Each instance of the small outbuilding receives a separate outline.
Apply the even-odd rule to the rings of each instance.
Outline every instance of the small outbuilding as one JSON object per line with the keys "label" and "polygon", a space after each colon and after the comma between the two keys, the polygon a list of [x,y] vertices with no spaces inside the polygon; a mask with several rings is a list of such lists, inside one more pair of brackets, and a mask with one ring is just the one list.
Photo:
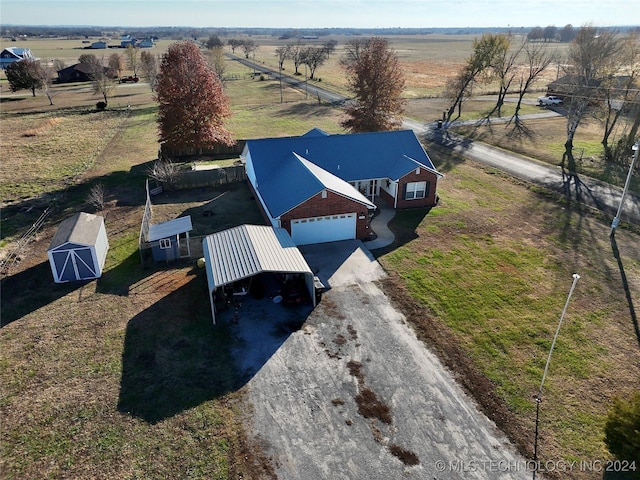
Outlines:
{"label": "small outbuilding", "polygon": [[289,234],[285,229],[270,226],[254,225],[242,225],[207,236],[203,241],[203,251],[213,323],[216,324],[216,294],[224,287],[250,278],[263,273],[276,273],[299,278],[314,307],[316,303],[314,274]]}
{"label": "small outbuilding", "polygon": [[188,258],[191,256],[189,240],[189,233],[193,228],[190,216],[181,217],[162,223],[150,225],[147,241],[151,246],[154,261],[159,262],[164,261],[168,262],[182,258]]}
{"label": "small outbuilding", "polygon": [[55,283],[61,283],[99,278],[102,274],[109,246],[103,217],[96,215],[81,212],[61,222],[52,240],[47,252]]}

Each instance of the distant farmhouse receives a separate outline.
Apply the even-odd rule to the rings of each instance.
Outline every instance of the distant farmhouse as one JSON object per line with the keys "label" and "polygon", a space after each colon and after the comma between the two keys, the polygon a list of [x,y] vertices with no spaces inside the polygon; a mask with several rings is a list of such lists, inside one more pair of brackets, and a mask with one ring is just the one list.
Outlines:
{"label": "distant farmhouse", "polygon": [[120,39],[120,48],[126,48],[130,45],[136,48],[150,48],[155,46],[154,39],[150,37],[140,40],[129,35],[123,35]]}
{"label": "distant farmhouse", "polygon": [[[77,64],[70,66],[58,71],[58,83],[81,82],[93,81],[91,66],[84,63],[77,63]],[[109,67],[103,67],[103,70],[106,75],[112,78],[116,78],[117,76]]]}
{"label": "distant farmhouse", "polygon": [[8,66],[15,62],[27,59],[32,60],[38,60],[32,53],[29,48],[7,47],[9,48],[4,48],[0,54],[0,68],[4,69]]}
{"label": "distant farmhouse", "polygon": [[108,48],[107,42],[105,41],[98,41],[93,43],[88,47],[86,48],[93,49],[104,49]]}

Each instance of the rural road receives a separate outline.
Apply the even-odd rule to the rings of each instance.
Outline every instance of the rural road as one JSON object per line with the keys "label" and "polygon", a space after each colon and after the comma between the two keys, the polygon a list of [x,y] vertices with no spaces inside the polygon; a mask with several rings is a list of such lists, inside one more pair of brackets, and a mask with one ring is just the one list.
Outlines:
{"label": "rural road", "polygon": [[[422,124],[405,118],[404,126],[413,130],[419,137],[434,141],[448,147],[454,152],[488,166],[498,169],[523,180],[543,186],[552,190],[566,193],[563,180],[561,168],[518,155],[480,142],[474,142],[445,130],[438,129],[436,124]],[[569,195],[576,200],[607,213],[613,219],[619,206],[622,195],[622,188],[584,176],[579,176],[580,183],[578,190],[573,182],[569,189]],[[640,196],[628,191],[621,215],[621,220],[640,225]],[[537,118],[558,115],[550,112],[538,114]]]}
{"label": "rural road", "polygon": [[339,105],[350,99],[348,97],[317,86],[299,77],[295,77],[279,73],[278,71],[253,62],[250,60],[228,53],[224,53],[228,58],[236,61],[246,66],[259,74],[266,74],[276,79],[281,79],[285,83],[306,93],[306,95],[334,105]]}
{"label": "rural road", "polygon": [[[279,479],[304,480],[332,479],[357,480],[386,480],[409,478],[432,480],[457,479],[527,479],[531,477],[530,466],[489,419],[478,410],[475,403],[458,385],[453,376],[416,337],[403,315],[394,308],[375,282],[385,276],[383,269],[359,240],[302,246],[303,254],[312,268],[329,288],[316,309],[300,316],[301,330],[287,330],[294,320],[292,310],[283,317],[282,307],[267,300],[251,305],[250,298],[242,308],[242,316],[234,332],[242,345],[235,353],[240,368],[248,374],[247,395],[251,405],[249,428],[271,460]],[[388,421],[363,416],[358,395],[372,392],[380,403],[390,408]],[[393,449],[412,458],[414,462],[403,463]]]}
{"label": "rural road", "polygon": [[[438,142],[463,156],[505,172],[529,182],[541,185],[556,191],[566,192],[560,167],[547,164],[484,144],[467,140],[448,131],[437,129],[436,123],[422,123],[406,118],[402,121],[404,128],[413,130],[418,137]],[[574,183],[569,190],[569,195],[576,200],[611,215],[612,221],[618,209],[622,195],[622,189],[600,181],[579,175],[580,188],[576,189]],[[282,75],[282,81],[305,92],[310,96],[338,106],[349,100],[347,97],[290,76]],[[625,199],[620,219],[640,226],[640,196],[629,191]],[[227,53],[228,57],[239,62],[256,71],[266,73],[277,79],[280,73],[246,59]],[[552,110],[545,110],[538,114],[524,115],[521,119],[536,119],[559,116]],[[501,123],[506,119],[494,119],[491,123]]]}

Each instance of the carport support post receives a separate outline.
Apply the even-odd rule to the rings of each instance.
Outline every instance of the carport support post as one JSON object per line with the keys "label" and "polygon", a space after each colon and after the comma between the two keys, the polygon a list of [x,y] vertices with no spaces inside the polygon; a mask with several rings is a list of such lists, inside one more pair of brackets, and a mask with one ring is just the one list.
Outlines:
{"label": "carport support post", "polygon": [[215,305],[213,299],[213,292],[211,291],[209,291],[209,296],[210,304],[212,319],[213,326],[217,325],[216,324],[215,309]]}

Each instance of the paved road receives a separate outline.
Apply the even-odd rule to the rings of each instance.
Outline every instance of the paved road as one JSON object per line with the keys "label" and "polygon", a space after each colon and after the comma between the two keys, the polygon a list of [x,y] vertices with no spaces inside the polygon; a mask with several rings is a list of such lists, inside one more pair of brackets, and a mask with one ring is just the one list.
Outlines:
{"label": "paved road", "polygon": [[[559,166],[554,166],[477,142],[473,142],[444,130],[437,129],[435,123],[422,123],[409,119],[404,119],[403,124],[405,128],[412,129],[419,136],[439,143],[450,148],[455,152],[481,163],[506,172],[518,178],[562,192],[583,203],[596,208],[610,215],[612,220],[620,204],[623,189],[585,176],[579,176],[578,189],[573,182],[568,189]],[[282,75],[282,81],[294,87],[308,92],[310,96],[336,105],[345,103],[349,98],[293,77]],[[629,192],[626,197],[621,215],[621,220],[640,226],[640,195]],[[260,72],[268,74],[277,79],[280,75],[278,72],[243,58],[226,53],[228,57]],[[522,116],[523,119],[536,119],[556,117],[562,114],[562,109],[548,109],[536,114]],[[492,123],[503,123],[509,119],[493,119]]]}
{"label": "paved road", "polygon": [[[484,164],[506,172],[518,178],[544,186],[550,189],[567,193],[567,185],[563,178],[560,166],[554,166],[512,153],[483,143],[471,141],[465,138],[437,128],[436,124],[425,124],[405,119],[404,126],[415,131],[417,135],[442,144],[450,148],[455,152]],[[623,189],[585,176],[578,176],[579,184],[577,189],[574,181],[570,184],[568,195],[583,203],[596,208],[614,217],[620,204]],[[640,226],[640,196],[630,192],[626,196],[620,220]],[[553,116],[558,114],[550,113],[541,113],[536,117]]]}
{"label": "paved road", "polygon": [[[305,321],[301,330],[291,332],[286,326],[292,324],[294,312],[268,300],[246,300],[238,325],[232,326],[242,345],[235,354],[241,368],[251,376],[246,392],[251,403],[250,430],[258,439],[273,462],[279,479],[306,480],[330,479],[359,480],[383,480],[407,478],[431,480],[467,480],[472,479],[523,480],[531,477],[526,460],[518,454],[505,436],[477,407],[474,401],[459,386],[452,375],[414,334],[403,315],[394,308],[375,282],[387,275],[359,240],[302,246],[303,253],[309,264],[329,289],[313,312],[300,312],[299,322]],[[367,390],[374,393],[379,402],[390,407],[389,422],[365,417],[359,410],[357,396]],[[412,466],[403,464],[392,452],[393,444],[416,455],[419,464]]]}
{"label": "paved road", "polygon": [[306,93],[310,98],[317,98],[323,102],[335,105],[339,105],[349,100],[349,98],[345,96],[317,86],[310,82],[297,76],[289,76],[249,60],[229,53],[224,53],[227,57],[240,63],[252,69],[259,74],[265,74],[277,79],[281,78],[283,82]]}

